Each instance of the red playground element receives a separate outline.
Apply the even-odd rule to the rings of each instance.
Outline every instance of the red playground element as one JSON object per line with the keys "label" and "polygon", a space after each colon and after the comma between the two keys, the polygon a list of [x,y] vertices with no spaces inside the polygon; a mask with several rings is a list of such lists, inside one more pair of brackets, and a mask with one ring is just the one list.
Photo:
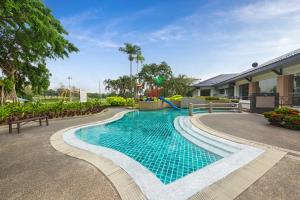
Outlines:
{"label": "red playground element", "polygon": [[155,88],[157,89],[152,89],[148,91],[147,96],[148,97],[152,98],[155,97],[157,98],[161,96],[161,89],[159,88]]}

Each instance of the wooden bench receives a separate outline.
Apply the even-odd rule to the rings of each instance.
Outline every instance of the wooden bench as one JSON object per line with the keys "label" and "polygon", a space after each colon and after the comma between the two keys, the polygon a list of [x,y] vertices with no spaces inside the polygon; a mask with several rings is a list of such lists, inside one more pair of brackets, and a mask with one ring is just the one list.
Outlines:
{"label": "wooden bench", "polygon": [[42,121],[45,120],[47,126],[49,125],[48,118],[48,116],[41,116],[39,117],[34,117],[26,119],[19,120],[15,120],[11,121],[11,120],[8,121],[9,129],[9,133],[12,133],[13,125],[13,124],[17,124],[17,132],[20,133],[20,130],[21,126],[27,124],[27,123],[32,121],[36,122],[38,121],[40,126],[42,125]]}

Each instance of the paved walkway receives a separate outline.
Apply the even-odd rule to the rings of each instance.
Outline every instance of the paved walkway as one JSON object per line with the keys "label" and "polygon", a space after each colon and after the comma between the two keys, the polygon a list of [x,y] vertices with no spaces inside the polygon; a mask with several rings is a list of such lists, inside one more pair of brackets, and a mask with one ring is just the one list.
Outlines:
{"label": "paved walkway", "polygon": [[39,127],[36,123],[33,127],[29,125],[21,129],[21,134],[8,134],[8,129],[1,127],[0,132],[0,200],[15,199],[103,199],[107,200],[114,199],[119,199],[119,195],[111,184],[104,175],[91,165],[84,161],[67,156],[55,150],[50,144],[50,136],[55,132],[66,127],[89,122],[98,121],[112,116],[122,109],[111,109],[107,112],[95,115],[77,118],[51,121],[48,127]]}
{"label": "paved walkway", "polygon": [[[214,115],[207,115],[199,118],[201,122],[213,129],[238,137],[284,148],[290,149],[296,151],[300,151],[300,131],[289,130],[269,125],[263,116],[254,114],[216,114]],[[300,193],[300,158],[285,157],[281,160],[263,176],[239,196],[236,200],[279,200],[295,200],[299,199]]]}
{"label": "paved walkway", "polygon": [[259,142],[284,148],[289,149],[300,152],[300,131],[292,130],[287,129],[270,125],[266,119],[262,115],[254,114],[214,114],[200,117],[200,120],[206,125],[218,131],[224,132],[228,134],[242,138]]}

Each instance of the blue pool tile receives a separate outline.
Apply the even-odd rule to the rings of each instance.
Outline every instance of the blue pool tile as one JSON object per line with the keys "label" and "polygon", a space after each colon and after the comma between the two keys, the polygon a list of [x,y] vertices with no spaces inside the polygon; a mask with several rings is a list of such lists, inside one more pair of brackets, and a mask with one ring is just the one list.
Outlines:
{"label": "blue pool tile", "polygon": [[184,138],[174,129],[173,122],[175,117],[188,114],[187,110],[174,111],[175,110],[171,110],[155,111],[146,111],[132,112],[127,114],[120,120],[104,125],[80,129],[76,132],[76,136],[80,139],[89,143],[106,147],[116,150],[123,153],[137,161],[150,170],[164,184],[168,184],[210,164],[222,158],[222,157],[195,145]]}

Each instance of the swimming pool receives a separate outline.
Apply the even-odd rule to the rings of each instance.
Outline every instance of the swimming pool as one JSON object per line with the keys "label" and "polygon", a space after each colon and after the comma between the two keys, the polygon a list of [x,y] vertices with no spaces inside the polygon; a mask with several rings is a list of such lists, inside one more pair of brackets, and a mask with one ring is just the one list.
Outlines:
{"label": "swimming pool", "polygon": [[[264,152],[264,150],[247,145],[234,142],[218,137],[203,130],[195,126],[187,114],[188,110],[175,110],[167,109],[159,111],[141,111],[127,110],[119,112],[110,118],[97,122],[75,126],[62,130],[55,134],[54,141],[57,141],[58,149],[63,152],[84,160],[96,165],[109,179],[113,174],[118,185],[122,183],[131,184],[133,179],[147,199],[153,199],[184,200],[188,198],[248,163]],[[61,146],[61,141],[80,150],[78,151],[68,147]],[[120,173],[127,173],[132,179],[124,178],[120,178]],[[99,161],[92,156],[84,152],[90,152],[99,157]],[[59,139],[61,134],[63,141]],[[115,171],[120,169],[124,172]],[[208,114],[205,112],[200,115]]]}
{"label": "swimming pool", "polygon": [[102,146],[116,150],[130,157],[141,164],[153,173],[163,184],[168,184],[219,160],[224,157],[209,151],[194,144],[183,137],[178,133],[173,124],[174,119],[178,116],[184,116],[188,114],[188,110],[176,110],[166,109],[158,111],[142,111],[130,112],[124,115],[124,117],[116,121],[107,124],[83,128],[76,131],[76,137],[90,144]]}

